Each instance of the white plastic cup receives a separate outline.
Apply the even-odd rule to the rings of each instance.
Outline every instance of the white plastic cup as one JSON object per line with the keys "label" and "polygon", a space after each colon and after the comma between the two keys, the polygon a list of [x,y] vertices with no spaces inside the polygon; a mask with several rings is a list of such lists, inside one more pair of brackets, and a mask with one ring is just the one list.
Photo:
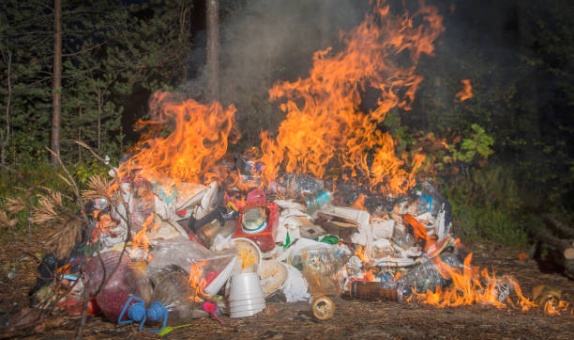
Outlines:
{"label": "white plastic cup", "polygon": [[259,281],[259,277],[257,273],[241,273],[232,276],[231,281],[231,285],[229,297],[230,316],[231,318],[251,316],[257,314],[265,308],[265,297]]}
{"label": "white plastic cup", "polygon": [[263,310],[266,306],[265,303],[245,303],[247,304],[239,305],[234,305],[230,307],[230,311],[232,314],[234,313],[246,311],[259,311]]}
{"label": "white plastic cup", "polygon": [[263,297],[264,299],[264,294],[260,284],[258,273],[242,273],[233,275],[231,279],[230,295],[230,299],[254,298],[259,297]]}

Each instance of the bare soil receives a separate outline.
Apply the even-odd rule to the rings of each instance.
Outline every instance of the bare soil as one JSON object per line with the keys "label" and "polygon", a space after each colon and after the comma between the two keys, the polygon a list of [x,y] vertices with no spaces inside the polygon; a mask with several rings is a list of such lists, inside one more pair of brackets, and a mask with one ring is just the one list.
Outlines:
{"label": "bare soil", "polygon": [[[479,305],[441,309],[416,303],[359,301],[333,297],[336,307],[335,315],[330,320],[320,321],[313,319],[309,303],[287,303],[279,301],[268,301],[266,309],[255,316],[244,318],[231,318],[223,316],[223,325],[211,318],[192,319],[189,327],[175,330],[164,337],[168,339],[366,339],[377,338],[388,339],[572,339],[574,330],[574,314],[571,307],[560,315],[546,315],[539,307],[526,312],[512,307],[500,310],[490,306]],[[79,317],[45,315],[39,322],[26,323],[20,313],[29,306],[28,292],[34,284],[41,253],[41,244],[35,240],[37,235],[5,236],[0,251],[0,260],[2,264],[0,282],[0,338],[21,339],[78,339]],[[537,285],[547,285],[559,289],[562,293],[562,299],[574,306],[574,281],[554,272],[552,267],[540,264],[531,259],[519,260],[519,254],[525,250],[506,248],[489,245],[474,244],[469,250],[473,252],[473,265],[484,267],[497,274],[510,274],[518,280],[526,296],[532,296],[532,288]],[[87,320],[81,335],[85,339],[153,339],[161,337],[148,331],[139,332],[136,325],[119,326],[108,321],[104,318],[91,316]],[[14,321],[19,318],[23,325],[10,329],[5,327],[10,320]]]}

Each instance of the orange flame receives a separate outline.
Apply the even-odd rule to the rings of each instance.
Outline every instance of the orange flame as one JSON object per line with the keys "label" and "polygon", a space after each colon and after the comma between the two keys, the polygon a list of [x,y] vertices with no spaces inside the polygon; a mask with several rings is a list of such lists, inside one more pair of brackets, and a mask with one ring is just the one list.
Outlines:
{"label": "orange flame", "polygon": [[189,282],[192,290],[192,294],[189,298],[197,302],[201,301],[202,297],[209,296],[204,291],[207,285],[207,281],[204,276],[204,268],[207,264],[207,261],[200,261],[191,265],[190,270]]}
{"label": "orange flame", "polygon": [[141,169],[142,177],[164,183],[168,178],[175,182],[187,181],[195,183],[207,183],[212,180],[213,174],[208,172],[213,168],[217,161],[225,155],[229,142],[233,142],[236,130],[234,117],[236,109],[232,105],[225,109],[217,102],[213,103],[208,107],[190,99],[179,101],[171,95],[165,92],[156,92],[150,105],[151,111],[154,116],[153,120],[139,122],[140,126],[154,128],[172,126],[173,130],[167,137],[154,136],[144,140],[137,153],[126,162],[120,166],[120,177],[128,175],[132,169]]}
{"label": "orange flame", "polygon": [[[261,133],[263,154],[260,161],[265,165],[262,176],[268,182],[276,178],[280,169],[290,172],[311,174],[321,179],[332,166],[340,168],[342,172],[354,177],[360,174],[373,186],[377,185],[387,193],[402,193],[413,185],[414,173],[425,157],[417,154],[410,162],[407,155],[395,155],[394,143],[390,135],[379,130],[378,126],[392,108],[409,109],[422,78],[414,72],[422,54],[432,55],[434,50],[433,43],[443,30],[442,18],[434,7],[428,7],[421,3],[420,9],[412,15],[394,16],[385,1],[380,0],[376,2],[374,13],[367,16],[363,23],[342,38],[347,48],[336,54],[330,48],[315,53],[309,78],[276,84],[269,92],[272,101],[282,101],[280,107],[287,115],[274,139],[268,132]],[[368,112],[361,111],[362,95],[366,92],[375,92],[379,95],[376,106]]]}
{"label": "orange flame", "polygon": [[148,231],[153,232],[157,230],[159,226],[155,219],[156,215],[152,213],[145,220],[141,226],[141,229],[133,236],[132,241],[132,245],[133,250],[142,249],[145,253],[149,248],[149,241],[147,235]]}
{"label": "orange flame", "polygon": [[471,98],[473,97],[472,88],[472,87],[471,83],[469,79],[465,79],[460,81],[463,85],[463,89],[456,94],[455,96],[457,101],[461,102]]}
{"label": "orange flame", "polygon": [[365,247],[361,245],[358,245],[356,252],[355,250],[355,255],[360,259],[362,263],[369,263],[370,261],[366,253]]}
{"label": "orange flame", "polygon": [[[366,266],[371,262],[367,254],[365,247],[361,245],[358,245],[356,252],[355,250],[355,255],[360,259],[362,263]],[[363,271],[363,280],[368,282],[369,281],[374,281],[375,279],[375,273],[376,269],[375,267],[371,267],[369,268],[365,268]]]}
{"label": "orange flame", "polygon": [[425,225],[422,223],[417,219],[408,213],[403,216],[403,220],[405,225],[410,225],[413,229],[414,236],[418,239],[426,241],[429,241],[429,237],[427,233]]}
{"label": "orange flame", "polygon": [[487,304],[492,305],[498,308],[506,308],[508,304],[514,305],[510,296],[506,298],[505,302],[500,301],[501,294],[504,294],[503,290],[512,288],[517,298],[518,304],[524,312],[536,306],[537,305],[524,296],[518,283],[510,277],[506,276],[502,278],[498,278],[493,275],[491,276],[486,269],[480,270],[477,266],[471,266],[472,253],[465,258],[463,269],[453,268],[440,260],[440,257],[433,258],[436,267],[443,277],[452,279],[453,284],[444,290],[438,287],[436,292],[428,291],[425,293],[419,294],[415,292],[411,297],[421,302],[442,308],[476,304]]}
{"label": "orange flame", "polygon": [[358,198],[353,203],[350,207],[351,208],[367,211],[369,211],[368,210],[365,205],[365,203],[366,195],[362,194],[359,194]]}

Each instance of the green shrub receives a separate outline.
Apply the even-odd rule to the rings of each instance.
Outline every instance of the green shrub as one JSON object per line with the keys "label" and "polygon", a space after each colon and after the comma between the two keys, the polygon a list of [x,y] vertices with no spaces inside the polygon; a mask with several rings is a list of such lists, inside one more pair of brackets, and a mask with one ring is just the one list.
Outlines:
{"label": "green shrub", "polygon": [[473,170],[448,185],[445,189],[445,193],[452,207],[454,220],[458,227],[457,231],[465,241],[489,240],[500,244],[521,246],[527,244],[527,236],[525,224],[525,218],[522,214],[523,203],[511,169],[498,165],[490,165],[484,168]]}

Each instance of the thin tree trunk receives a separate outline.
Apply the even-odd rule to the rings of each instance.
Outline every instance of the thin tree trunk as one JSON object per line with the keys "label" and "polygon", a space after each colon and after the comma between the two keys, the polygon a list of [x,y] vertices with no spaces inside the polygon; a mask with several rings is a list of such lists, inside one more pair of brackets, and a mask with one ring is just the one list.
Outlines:
{"label": "thin tree trunk", "polygon": [[51,163],[54,165],[58,164],[58,160],[60,153],[60,137],[61,115],[61,95],[62,89],[61,87],[62,69],[62,7],[61,0],[54,0],[54,44],[53,75],[52,95],[53,103],[51,134],[51,141],[50,148],[55,153],[51,155]]}
{"label": "thin tree trunk", "polygon": [[2,132],[0,156],[1,154],[0,164],[6,164],[6,153],[10,144],[11,138],[11,98],[12,100],[11,68],[12,54],[10,50],[3,56],[6,62],[7,68],[7,89],[6,98],[5,121],[5,128]]}
{"label": "thin tree trunk", "polygon": [[219,23],[219,0],[207,0],[207,61],[209,100],[214,101],[219,98],[219,46],[220,42]]}

